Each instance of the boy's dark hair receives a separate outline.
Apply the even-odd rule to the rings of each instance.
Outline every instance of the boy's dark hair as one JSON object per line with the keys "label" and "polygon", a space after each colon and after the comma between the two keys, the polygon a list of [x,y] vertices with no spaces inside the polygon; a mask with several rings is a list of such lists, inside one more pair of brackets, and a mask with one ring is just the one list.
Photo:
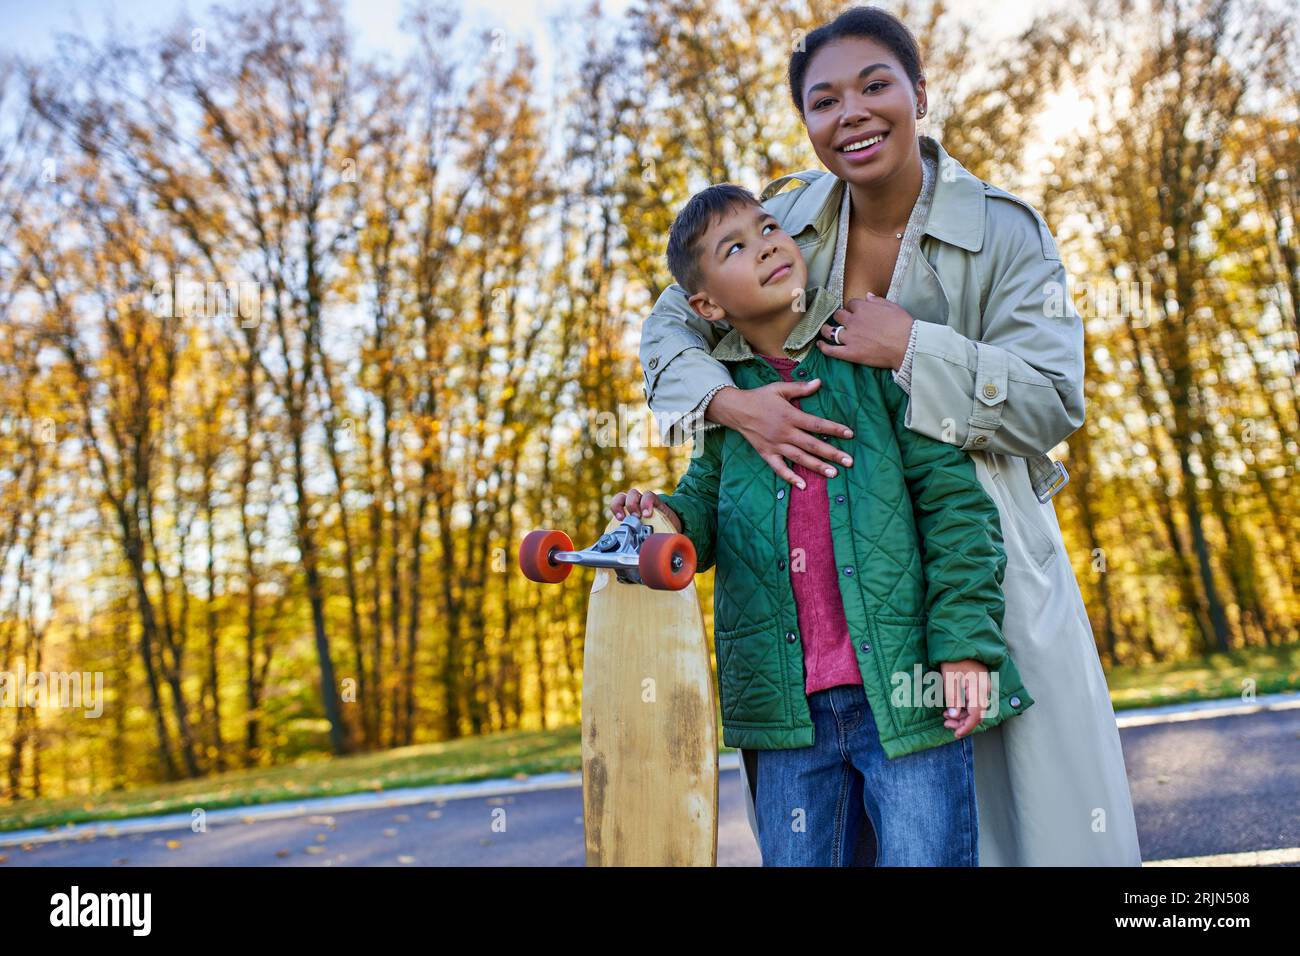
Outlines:
{"label": "boy's dark hair", "polygon": [[756,197],[748,189],[729,183],[724,183],[708,187],[692,196],[677,215],[671,227],[667,249],[668,267],[675,280],[690,296],[698,292],[703,282],[703,271],[700,266],[700,252],[698,244],[713,222],[736,207],[761,206]]}
{"label": "boy's dark hair", "polygon": [[878,42],[886,47],[895,55],[914,85],[923,77],[922,57],[916,39],[903,22],[887,11],[874,7],[855,7],[846,11],[830,23],[820,26],[805,37],[802,50],[796,49],[791,53],[788,71],[790,90],[795,105],[801,117],[806,120],[802,94],[802,88],[808,65],[817,51],[832,41],[853,37],[864,37]]}

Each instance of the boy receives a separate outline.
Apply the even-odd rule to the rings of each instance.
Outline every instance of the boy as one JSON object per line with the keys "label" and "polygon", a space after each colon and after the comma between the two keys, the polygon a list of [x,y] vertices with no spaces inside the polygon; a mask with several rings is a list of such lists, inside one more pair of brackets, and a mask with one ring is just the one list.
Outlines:
{"label": "boy", "polygon": [[1033,705],[1002,639],[1004,553],[998,514],[966,453],[905,428],[906,397],[887,371],[828,358],[811,343],[839,305],[825,289],[805,290],[806,267],[797,245],[748,191],[725,183],[692,196],[672,225],[668,249],[669,269],[700,317],[732,326],[713,351],[743,390],[778,380],[822,380],[820,389],[803,399],[802,410],[850,425],[857,463],[831,477],[794,465],[804,485],[789,489],[741,436],[726,428],[702,433],[689,467],[671,495],[625,491],[610,500],[613,515],[659,508],[696,549],[698,572],[716,566],[714,628],[725,745],[758,751],[755,803],[763,865],[842,865],[866,809],[877,835],[879,865],[977,865],[978,831],[970,734],[987,729]]}

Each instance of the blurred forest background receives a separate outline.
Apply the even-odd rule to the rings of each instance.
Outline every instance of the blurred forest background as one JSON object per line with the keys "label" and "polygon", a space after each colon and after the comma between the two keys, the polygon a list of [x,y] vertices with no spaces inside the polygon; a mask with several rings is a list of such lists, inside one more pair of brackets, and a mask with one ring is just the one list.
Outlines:
{"label": "blurred forest background", "polygon": [[[755,190],[780,174],[818,166],[786,92],[786,55],[803,30],[834,18],[842,4],[683,0],[636,2],[616,16],[578,4],[554,26],[559,68],[540,76],[535,52],[503,31],[467,31],[454,9],[415,5],[403,27],[417,52],[402,64],[359,57],[334,4],[261,0],[184,19],[156,34],[65,40],[56,55],[0,61],[0,668],[104,674],[104,716],[57,708],[0,707],[0,800],[78,794],[328,755],[578,721],[586,586],[532,587],[515,569],[515,547],[532,527],[564,528],[583,547],[600,534],[607,496],[631,484],[670,491],[690,452],[661,445],[645,406],[637,350],[640,322],[669,280],[662,252],[674,209],[704,183],[732,180]],[[995,45],[981,40],[981,4],[890,3],[918,35],[926,59],[931,112],[921,127],[978,176],[1034,201],[1058,236],[1087,325],[1087,424],[1057,450],[1073,479],[1055,500],[1105,664],[1143,664],[1298,641],[1300,550],[1300,329],[1300,52],[1291,4],[1218,0],[1105,0],[1063,6]],[[712,574],[700,586],[708,618]]]}

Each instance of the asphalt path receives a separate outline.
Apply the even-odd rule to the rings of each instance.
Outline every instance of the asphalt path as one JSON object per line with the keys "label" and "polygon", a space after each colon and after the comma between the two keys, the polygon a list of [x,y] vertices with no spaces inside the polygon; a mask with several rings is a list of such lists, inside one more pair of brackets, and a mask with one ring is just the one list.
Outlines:
{"label": "asphalt path", "polygon": [[[584,855],[580,774],[558,774],[529,781],[488,782],[457,788],[428,788],[208,813],[204,831],[194,832],[187,815],[84,826],[68,831],[0,834],[0,869],[39,866],[582,866]],[[1300,695],[1276,695],[1253,706],[1200,705],[1120,714],[1121,736],[1145,861],[1201,861],[1232,865],[1300,865]],[[746,819],[741,782],[733,754],[719,777],[719,866],[758,866],[760,857]]]}

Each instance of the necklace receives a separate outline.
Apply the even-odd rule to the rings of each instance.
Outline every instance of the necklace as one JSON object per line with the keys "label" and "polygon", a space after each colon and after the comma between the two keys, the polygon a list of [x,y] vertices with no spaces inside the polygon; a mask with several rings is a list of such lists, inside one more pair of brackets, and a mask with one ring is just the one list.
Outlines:
{"label": "necklace", "polygon": [[[859,226],[866,231],[879,237],[889,238],[891,234],[889,233],[882,233],[872,229],[865,224],[860,222]],[[903,239],[903,231],[897,231],[892,233],[892,237],[898,240]]]}
{"label": "necklace", "polygon": [[[919,244],[920,237],[931,208],[937,176],[937,159],[934,153],[935,144],[927,138],[922,138],[923,181],[921,192],[913,208],[896,261],[886,298],[895,302],[902,278],[906,274]],[[843,305],[845,266],[851,208],[850,189],[844,188],[842,194],[834,258],[828,279],[828,286],[836,301]]]}

